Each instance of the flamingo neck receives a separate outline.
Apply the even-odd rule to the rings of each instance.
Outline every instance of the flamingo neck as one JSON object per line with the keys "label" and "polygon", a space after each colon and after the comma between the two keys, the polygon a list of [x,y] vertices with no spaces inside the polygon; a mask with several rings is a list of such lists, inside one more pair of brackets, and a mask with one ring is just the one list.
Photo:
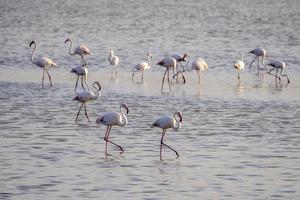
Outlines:
{"label": "flamingo neck", "polygon": [[244,61],[244,56],[242,52],[241,56],[241,60]]}
{"label": "flamingo neck", "polygon": [[188,70],[188,65],[190,61],[191,58],[188,54],[188,62],[187,60],[186,64],[184,68],[187,68]]}
{"label": "flamingo neck", "polygon": [[150,56],[147,56],[148,69],[149,68],[151,67],[150,63],[151,64],[150,60]]}
{"label": "flamingo neck", "polygon": [[32,63],[34,63],[34,59],[32,58],[34,58],[34,54],[36,49],[36,43],[34,43],[34,48],[32,52],[31,59]]}
{"label": "flamingo neck", "polygon": [[122,121],[120,125],[120,126],[124,127],[128,122],[127,118],[123,110],[121,109],[124,107],[120,106],[120,110],[122,117]]}
{"label": "flamingo neck", "polygon": [[69,51],[69,55],[74,55],[76,53],[73,53],[75,52],[71,53],[72,44],[72,40],[69,40],[70,44]]}
{"label": "flamingo neck", "polygon": [[181,126],[181,122],[178,120],[177,115],[175,112],[174,116],[175,122],[176,122],[173,128],[173,129],[177,131]]}

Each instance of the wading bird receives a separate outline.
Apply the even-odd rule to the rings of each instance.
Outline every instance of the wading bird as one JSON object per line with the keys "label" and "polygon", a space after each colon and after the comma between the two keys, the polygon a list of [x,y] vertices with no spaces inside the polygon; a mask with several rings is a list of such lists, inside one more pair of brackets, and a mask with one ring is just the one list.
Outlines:
{"label": "wading bird", "polygon": [[33,44],[34,46],[34,48],[32,52],[31,58],[31,62],[39,67],[41,67],[43,70],[42,82],[42,86],[44,86],[44,80],[45,70],[49,78],[50,86],[52,86],[51,76],[50,75],[48,71],[49,68],[54,67],[54,68],[58,66],[50,59],[46,57],[38,57],[34,59],[34,54],[37,46],[35,41],[33,40],[30,44],[30,48]]}
{"label": "wading bird", "polygon": [[107,128],[105,134],[104,139],[106,143],[105,148],[105,153],[107,156],[107,148],[108,142],[120,148],[121,152],[124,152],[123,148],[119,145],[109,140],[109,136],[112,126],[119,126],[123,127],[128,123],[127,118],[123,110],[124,109],[126,110],[126,114],[130,113],[129,112],[129,109],[126,103],[124,103],[119,106],[120,112],[121,113],[115,112],[108,112],[97,118],[96,123],[99,124],[103,124],[107,126]]}
{"label": "wading bird", "polygon": [[151,128],[156,127],[158,127],[162,129],[162,133],[160,145],[160,159],[162,159],[162,149],[163,145],[174,151],[178,159],[179,155],[178,152],[168,145],[166,145],[163,141],[167,129],[171,128],[177,131],[181,126],[182,119],[182,114],[179,110],[174,113],[174,117],[164,116],[157,119],[151,126]]}
{"label": "wading bird", "polygon": [[69,55],[79,55],[81,56],[82,66],[86,66],[86,62],[84,56],[87,55],[91,55],[91,52],[86,45],[82,44],[78,46],[74,49],[73,53],[71,53],[72,44],[72,40],[68,38],[65,41],[65,45],[68,42],[70,42],[69,53]]}
{"label": "wading bird", "polygon": [[203,71],[207,70],[208,69],[208,65],[202,58],[198,58],[196,59],[195,59],[192,63],[190,67],[187,67],[187,71],[197,70],[195,71],[197,71],[198,79],[198,92],[199,94],[200,82],[200,72]]}
{"label": "wading bird", "polygon": [[[267,65],[272,67],[273,68],[268,71],[269,74],[275,77],[276,85],[277,83],[277,78],[281,83],[281,79],[278,75],[278,70],[280,70],[280,74],[281,76],[285,76],[287,78],[287,82],[289,85],[290,81],[288,75],[283,73],[283,72],[286,67],[286,63],[282,61],[276,60],[271,60]],[[271,74],[271,73],[275,68],[276,70],[276,74]]]}
{"label": "wading bird", "polygon": [[79,77],[81,77],[81,84],[84,90],[85,90],[85,88],[83,84],[84,81],[87,87],[87,90],[89,90],[89,86],[87,81],[88,75],[88,70],[87,68],[82,66],[79,66],[77,67],[72,68],[71,73],[75,73],[77,76],[77,80],[75,86],[74,92],[76,92],[77,87],[78,83]]}
{"label": "wading bird", "polygon": [[116,68],[119,63],[119,59],[116,55],[115,57],[113,50],[110,50],[109,56],[109,60],[108,58],[110,65],[111,63],[112,69],[111,74],[111,78],[113,79],[117,78],[117,70]]}
{"label": "wading bird", "polygon": [[[176,81],[178,84],[178,78],[179,72],[182,76],[183,82],[184,85],[186,81],[186,79],[183,72],[185,72],[185,68],[188,64],[190,60],[190,55],[186,53],[182,56],[178,54],[172,54],[171,57],[173,57],[176,61],[176,62],[180,64],[181,68],[181,70],[179,70],[178,66],[177,68],[176,73],[177,74],[173,75],[173,78],[177,77]],[[187,60],[186,66],[184,67],[182,64],[182,62],[186,62]]]}
{"label": "wading bird", "polygon": [[251,62],[249,68],[250,71],[252,66],[252,65],[255,60],[257,59],[257,63],[258,73],[259,75],[259,69],[260,71],[259,64],[259,57],[262,57],[262,63],[265,67],[265,60],[266,54],[266,50],[262,48],[256,48],[254,49],[249,52],[250,54],[254,54],[255,56],[255,57]]}
{"label": "wading bird", "polygon": [[134,76],[136,72],[141,71],[142,75],[141,76],[141,80],[143,84],[144,76],[144,72],[146,69],[150,69],[151,65],[151,64],[150,60],[152,59],[152,55],[149,53],[147,53],[146,58],[147,62],[142,62],[138,64],[134,67],[134,71],[132,75],[132,81],[134,78]]}
{"label": "wading bird", "polygon": [[166,57],[164,58],[156,64],[166,68],[163,78],[162,77],[161,93],[163,93],[163,87],[165,79],[166,74],[167,74],[167,78],[169,87],[169,92],[171,92],[171,85],[169,76],[169,72],[172,67],[173,71],[173,75],[175,74],[177,62],[175,61],[177,60],[172,57]]}
{"label": "wading bird", "polygon": [[240,70],[244,70],[245,62],[244,64],[243,57],[243,52],[241,55],[241,60],[237,60],[234,65],[234,68],[238,70],[238,78],[237,76],[238,82],[238,86],[240,83]]}
{"label": "wading bird", "polygon": [[85,115],[87,118],[90,123],[90,121],[87,112],[86,107],[86,103],[89,101],[98,99],[101,95],[100,89],[101,91],[101,86],[99,82],[97,81],[96,80],[93,84],[93,86],[96,90],[96,92],[94,94],[93,92],[89,90],[87,91],[83,91],[77,94],[75,98],[72,100],[75,100],[81,103],[83,103],[82,104],[77,114],[75,121],[75,123],[77,123],[78,117],[81,110],[84,105],[85,109]]}

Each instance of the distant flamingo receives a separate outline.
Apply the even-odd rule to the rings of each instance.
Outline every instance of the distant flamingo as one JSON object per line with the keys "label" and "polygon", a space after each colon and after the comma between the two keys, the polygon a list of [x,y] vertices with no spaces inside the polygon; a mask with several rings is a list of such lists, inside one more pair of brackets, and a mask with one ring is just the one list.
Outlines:
{"label": "distant flamingo", "polygon": [[166,74],[168,75],[167,78],[169,86],[169,92],[171,91],[171,87],[169,75],[169,72],[172,67],[173,71],[173,74],[175,74],[177,62],[175,61],[177,60],[172,57],[166,57],[164,58],[156,64],[166,68],[162,81],[161,90],[162,94],[163,92],[163,87]]}
{"label": "distant flamingo", "polygon": [[185,72],[185,69],[183,65],[182,66],[182,62],[186,62],[187,60],[186,66],[187,66],[190,60],[190,55],[186,53],[182,56],[178,54],[172,54],[171,57],[176,58],[174,59],[178,62],[176,63],[179,63],[182,69],[180,71],[177,66],[176,74],[172,77],[175,78],[176,75],[177,79],[176,81],[178,84],[178,74],[181,73],[183,81],[183,84],[185,84],[186,80],[184,75],[183,72]]}
{"label": "distant flamingo", "polygon": [[240,83],[240,70],[244,70],[245,62],[244,64],[243,57],[243,52],[241,55],[241,60],[237,60],[234,65],[234,68],[238,70],[238,78],[237,76],[238,82],[238,86]]}
{"label": "distant flamingo", "polygon": [[123,127],[128,123],[127,118],[123,110],[122,109],[123,107],[126,111],[126,115],[127,114],[129,113],[129,109],[126,103],[124,103],[119,106],[120,112],[121,113],[113,112],[108,112],[97,118],[96,123],[99,124],[103,124],[107,126],[106,132],[104,138],[104,139],[106,143],[105,149],[105,153],[107,156],[107,148],[108,142],[120,148],[121,152],[124,152],[123,148],[119,145],[109,140],[109,136],[112,126],[119,126]]}
{"label": "distant flamingo", "polygon": [[174,117],[164,116],[157,119],[151,126],[151,128],[156,127],[158,127],[162,129],[162,133],[160,145],[160,159],[162,159],[162,147],[163,145],[174,151],[178,159],[179,155],[178,152],[169,146],[164,143],[163,141],[167,129],[171,128],[177,131],[181,126],[182,119],[182,114],[179,110],[174,113]]}
{"label": "distant flamingo", "polygon": [[72,40],[68,38],[65,41],[65,45],[68,42],[70,42],[69,53],[69,55],[80,55],[81,57],[82,62],[82,66],[86,66],[86,62],[84,58],[85,55],[91,55],[91,52],[86,45],[82,44],[78,46],[74,49],[73,53],[71,53],[72,44]]}
{"label": "distant flamingo", "polygon": [[85,90],[85,88],[83,84],[83,80],[84,81],[86,85],[88,90],[89,90],[89,86],[87,81],[88,75],[88,70],[87,68],[82,66],[80,66],[72,68],[71,73],[75,73],[77,76],[77,80],[75,86],[74,92],[76,92],[77,87],[79,78],[81,75],[81,84],[84,90]]}
{"label": "distant flamingo", "polygon": [[84,104],[85,110],[85,114],[89,122],[90,122],[88,115],[87,116],[86,103],[89,101],[98,99],[101,95],[100,89],[101,91],[101,86],[99,82],[97,81],[96,80],[93,84],[93,86],[96,90],[96,93],[93,93],[93,92],[89,90],[87,91],[83,91],[77,94],[77,96],[72,100],[75,100],[82,103],[82,104],[77,114],[75,121],[76,124],[77,122],[77,120],[80,112]]}
{"label": "distant flamingo", "polygon": [[[286,63],[282,61],[276,60],[271,60],[267,65],[272,67],[273,68],[268,71],[269,74],[275,77],[276,83],[277,85],[277,78],[281,83],[281,79],[278,75],[278,70],[281,70],[281,76],[285,76],[287,78],[287,82],[289,85],[290,81],[288,75],[283,73],[283,72],[286,67]],[[271,70],[272,72],[275,68],[276,69],[276,73],[275,75],[271,74]]]}
{"label": "distant flamingo", "polygon": [[[116,67],[119,63],[119,59],[116,55],[115,57],[113,50],[110,50],[109,59],[109,61],[112,67],[112,70],[111,75],[112,79],[118,78],[117,77],[117,71]],[[115,78],[114,76],[115,73]]]}
{"label": "distant flamingo", "polygon": [[152,59],[152,55],[149,53],[148,52],[146,58],[147,62],[142,62],[138,64],[134,67],[134,71],[132,75],[132,81],[136,72],[140,71],[142,72],[141,79],[141,80],[143,84],[144,76],[144,70],[149,69],[150,69],[151,66],[150,59]]}
{"label": "distant flamingo", "polygon": [[249,69],[250,71],[253,63],[256,59],[258,60],[257,63],[258,73],[259,75],[259,69],[260,71],[259,64],[259,57],[262,57],[262,63],[265,67],[265,60],[266,54],[266,50],[262,48],[256,48],[252,50],[248,53],[254,54],[255,56],[255,57],[250,64]]}
{"label": "distant flamingo", "polygon": [[198,91],[199,93],[200,82],[201,84],[200,77],[200,71],[204,71],[208,69],[208,64],[203,60],[205,59],[200,58],[196,58],[198,59],[195,59],[192,63],[190,67],[187,67],[187,71],[197,70],[195,71],[197,71],[198,79]]}
{"label": "distant flamingo", "polygon": [[35,41],[33,40],[30,44],[30,48],[33,44],[34,46],[34,48],[32,52],[31,58],[31,62],[39,67],[43,68],[42,87],[43,85],[44,87],[44,78],[45,70],[48,75],[50,83],[50,86],[52,86],[51,76],[50,75],[48,71],[49,68],[54,67],[54,68],[58,66],[49,58],[45,57],[39,57],[34,59],[34,54],[37,46]]}

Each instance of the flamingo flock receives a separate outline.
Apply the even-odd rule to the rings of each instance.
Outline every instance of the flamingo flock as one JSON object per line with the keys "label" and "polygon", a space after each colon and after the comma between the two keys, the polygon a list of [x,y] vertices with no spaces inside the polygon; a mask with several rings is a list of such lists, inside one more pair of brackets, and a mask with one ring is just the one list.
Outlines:
{"label": "flamingo flock", "polygon": [[[91,90],[88,83],[88,70],[85,56],[93,54],[86,45],[81,44],[72,51],[72,40],[67,37],[65,44],[70,43],[68,54],[72,56],[78,54],[81,58],[81,66],[73,67],[70,72],[77,75],[74,92],[76,96],[72,99],[82,104],[81,105],[76,116],[75,121],[76,125],[83,106],[84,108],[85,115],[89,123],[91,122],[87,112],[87,102],[94,101],[101,97],[101,85],[98,81],[94,81],[92,85],[95,91]],[[196,57],[189,66],[191,55],[185,52],[182,56],[179,54],[173,54],[158,61],[157,64],[165,69],[162,79],[161,86],[161,94],[170,93],[172,89],[170,77],[170,73],[172,73],[172,78],[176,79],[176,83],[179,83],[179,75],[181,75],[182,83],[186,84],[186,77],[183,72],[197,71],[198,80],[198,92],[201,83],[200,74],[208,69],[208,65],[204,59],[200,57]],[[105,155],[108,155],[108,143],[109,143],[119,148],[122,154],[124,152],[124,148],[118,144],[109,140],[110,131],[113,126],[118,126],[125,127],[128,122],[127,116],[129,112],[129,108],[126,103],[122,103],[119,107],[120,112],[106,112],[96,119],[96,124],[101,124],[107,126],[104,138],[105,144]],[[261,56],[261,64],[265,67],[267,74],[275,77],[276,87],[279,81],[280,84],[282,77],[286,77],[287,83],[288,85],[290,82],[289,76],[285,73],[286,63],[279,60],[272,60],[266,63],[266,50],[262,48],[256,48],[248,52],[256,56],[254,58],[250,63],[249,70],[251,70],[253,63],[257,58],[257,74],[260,74],[259,59]],[[163,147],[167,147],[175,153],[178,159],[179,155],[175,149],[164,143],[167,129],[179,130],[182,124],[183,118],[181,111],[176,111],[173,116],[164,116],[160,117],[151,124],[150,128],[157,127],[162,129],[162,133],[160,143],[160,159],[162,159],[162,151]],[[31,62],[37,66],[43,69],[42,86],[44,89],[44,82],[45,72],[48,76],[51,87],[52,85],[51,77],[48,71],[48,69],[57,67],[57,64],[49,58],[40,56],[36,57],[34,56],[37,48],[37,43],[33,40],[30,44],[30,47],[34,46],[31,55]],[[134,66],[133,73],[131,79],[134,80],[135,73],[141,72],[141,83],[144,83],[144,71],[150,69],[153,56],[151,53],[146,53],[146,61],[141,62]],[[117,67],[120,62],[119,58],[115,55],[113,50],[110,50],[108,60],[112,68],[111,73],[111,79],[117,79]],[[241,59],[234,62],[233,66],[237,71],[237,75],[238,85],[240,85],[241,80],[239,72],[245,70],[244,54],[241,52]],[[81,78],[82,91],[77,92],[78,79]],[[164,90],[165,81],[167,81],[168,87],[167,91]],[[180,64],[180,68],[176,66]],[[275,74],[271,73],[275,70]]]}

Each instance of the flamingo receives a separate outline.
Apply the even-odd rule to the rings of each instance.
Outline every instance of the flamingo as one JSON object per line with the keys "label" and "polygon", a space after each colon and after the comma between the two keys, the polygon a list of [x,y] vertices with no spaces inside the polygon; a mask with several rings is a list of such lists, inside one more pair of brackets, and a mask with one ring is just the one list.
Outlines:
{"label": "flamingo", "polygon": [[180,111],[176,111],[173,117],[165,116],[158,118],[151,126],[151,128],[156,127],[158,127],[162,129],[162,133],[160,145],[160,158],[162,161],[162,147],[163,145],[174,151],[177,156],[178,159],[179,155],[177,151],[168,145],[166,145],[163,141],[167,129],[171,128],[177,131],[181,126],[182,119],[182,114]]}
{"label": "flamingo", "polygon": [[[185,72],[185,69],[183,65],[182,66],[182,62],[186,62],[187,61],[186,67],[187,66],[190,60],[190,55],[186,53],[185,52],[183,56],[182,56],[178,54],[174,54],[170,56],[172,57],[178,62],[176,63],[180,63],[180,65],[182,69],[183,70],[178,70],[178,67],[177,70],[176,74],[172,77],[174,78],[176,75],[177,77],[177,83],[178,81],[178,74],[181,73],[183,81],[183,84],[185,84],[186,80],[184,75],[183,72]],[[188,62],[187,60],[188,58]]]}
{"label": "flamingo", "polygon": [[242,52],[241,54],[241,60],[237,60],[234,65],[234,68],[238,70],[238,78],[237,76],[238,80],[238,84],[240,84],[240,73],[239,75],[240,71],[240,70],[244,70],[244,68],[245,64],[243,60],[243,56],[244,56]]}
{"label": "flamingo", "polygon": [[[268,71],[269,74],[274,76],[276,81],[276,85],[277,83],[277,78],[281,83],[281,79],[278,75],[278,70],[281,70],[281,76],[285,76],[287,78],[287,82],[289,85],[290,81],[288,75],[283,73],[283,72],[286,67],[286,63],[282,61],[276,60],[271,60],[267,65],[272,67],[273,68]],[[276,70],[276,75],[271,74],[271,70],[272,72],[275,68]]]}
{"label": "flamingo", "polygon": [[44,78],[45,70],[48,75],[50,83],[50,86],[52,86],[51,76],[50,75],[48,71],[48,69],[52,67],[56,68],[57,66],[50,58],[44,57],[39,57],[34,59],[34,54],[37,46],[35,41],[33,40],[30,44],[30,48],[33,44],[34,45],[34,49],[33,49],[31,57],[31,62],[39,67],[43,68],[42,85],[43,87],[44,85]]}
{"label": "flamingo", "polygon": [[75,86],[74,92],[76,92],[77,87],[79,78],[81,75],[81,84],[84,90],[85,90],[85,88],[83,84],[83,80],[84,81],[86,85],[88,90],[89,90],[89,86],[87,80],[88,73],[88,69],[86,67],[80,66],[76,66],[78,67],[71,68],[73,69],[69,72],[74,73],[77,75],[77,80]]}
{"label": "flamingo", "polygon": [[169,91],[171,91],[171,86],[169,76],[169,71],[171,67],[173,70],[173,74],[175,74],[176,67],[177,63],[176,59],[175,59],[172,57],[166,57],[164,58],[156,64],[166,68],[162,81],[161,90],[162,94],[163,92],[163,87],[166,74],[168,73],[168,77],[167,78],[169,86]]}
{"label": "flamingo", "polygon": [[107,148],[108,142],[120,148],[121,152],[124,152],[123,148],[119,145],[109,140],[109,136],[112,126],[119,126],[123,127],[128,123],[127,118],[123,110],[122,111],[123,107],[126,111],[126,114],[130,113],[129,112],[128,104],[124,103],[119,106],[120,113],[116,112],[108,112],[97,118],[96,123],[99,124],[103,124],[107,126],[107,128],[105,134],[104,139],[106,143],[105,149],[105,153],[107,156]]}
{"label": "flamingo", "polygon": [[187,72],[188,71],[196,70],[197,71],[198,79],[198,87],[200,84],[200,71],[204,71],[208,69],[208,64],[203,60],[205,59],[199,58],[195,59],[192,63],[191,66],[187,68]]}
{"label": "flamingo", "polygon": [[82,66],[86,66],[86,62],[84,58],[85,55],[89,55],[93,54],[91,52],[86,45],[82,44],[81,44],[74,49],[73,53],[71,53],[72,44],[72,40],[68,38],[65,41],[65,45],[68,42],[70,42],[69,53],[69,55],[80,55],[81,57],[82,62]]}
{"label": "flamingo", "polygon": [[119,63],[119,59],[116,55],[115,57],[113,50],[110,50],[109,57],[109,59],[108,59],[112,67],[112,69],[111,76],[113,80],[114,78],[113,76],[114,72],[116,77],[115,78],[117,77],[117,71],[116,67]]}
{"label": "flamingo", "polygon": [[77,123],[78,117],[81,110],[84,104],[85,110],[85,114],[89,122],[90,122],[88,115],[87,116],[86,103],[89,101],[98,99],[101,95],[100,89],[101,91],[101,86],[99,82],[97,81],[96,81],[93,83],[93,87],[97,90],[96,91],[94,94],[93,92],[89,90],[87,91],[83,91],[77,94],[75,98],[72,100],[75,100],[81,103],[83,103],[82,104],[77,114],[75,121],[75,123]]}
{"label": "flamingo", "polygon": [[254,54],[255,56],[255,57],[251,62],[249,68],[250,71],[252,66],[252,65],[255,60],[257,59],[258,61],[257,60],[258,75],[259,73],[259,57],[262,57],[262,64],[265,65],[266,50],[262,48],[256,48],[252,50],[248,53]]}
{"label": "flamingo", "polygon": [[152,59],[152,55],[151,53],[147,53],[146,58],[147,62],[142,62],[138,64],[134,67],[134,71],[132,75],[132,81],[136,72],[141,71],[142,73],[141,79],[143,83],[144,75],[144,70],[149,69],[150,69],[151,66],[150,59]]}

